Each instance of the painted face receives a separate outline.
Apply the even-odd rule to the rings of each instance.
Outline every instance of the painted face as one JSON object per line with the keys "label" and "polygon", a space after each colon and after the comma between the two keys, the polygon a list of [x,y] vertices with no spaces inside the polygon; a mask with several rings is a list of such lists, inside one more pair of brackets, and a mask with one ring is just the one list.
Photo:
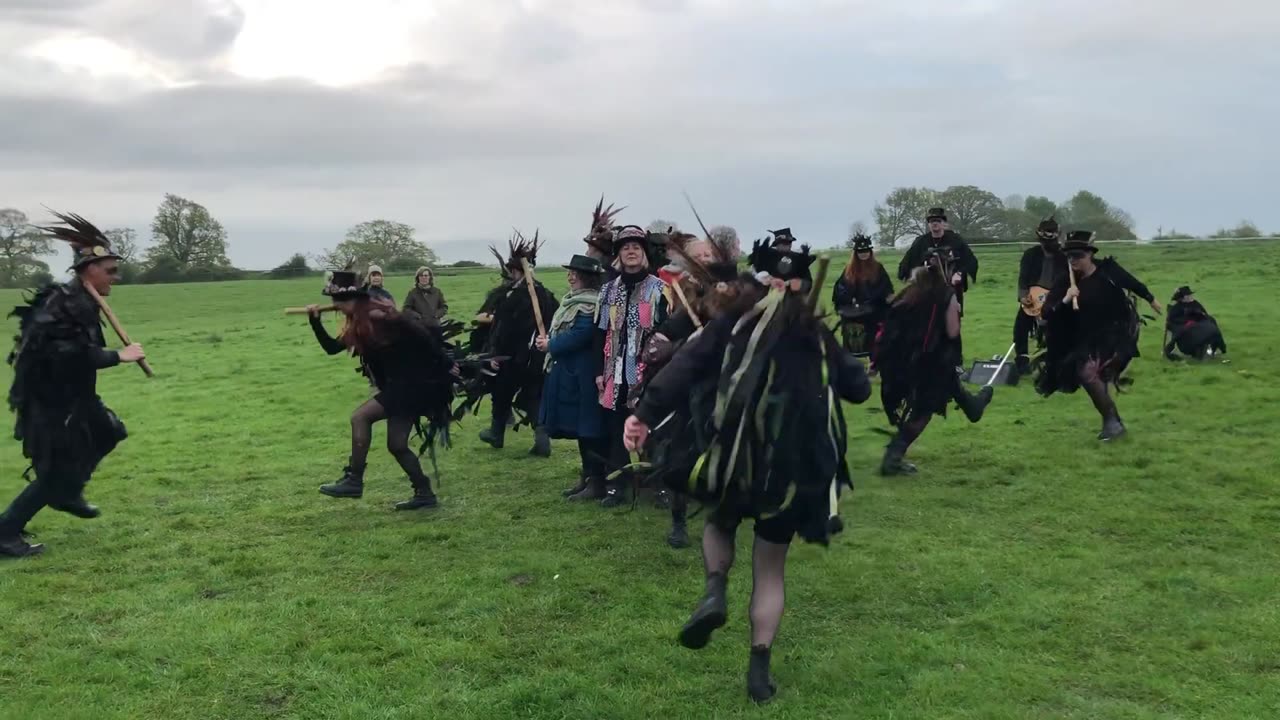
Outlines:
{"label": "painted face", "polygon": [[1086,269],[1092,266],[1092,258],[1091,254],[1082,252],[1073,252],[1068,254],[1069,263],[1072,269],[1077,271]]}
{"label": "painted face", "polygon": [[929,221],[928,225],[930,234],[936,237],[941,237],[945,231],[945,224],[943,220],[939,219],[934,219]]}
{"label": "painted face", "polygon": [[112,286],[119,280],[119,268],[118,261],[114,259],[105,259],[92,263],[81,270],[80,275],[83,282],[94,289],[100,295],[105,296],[110,295]]}

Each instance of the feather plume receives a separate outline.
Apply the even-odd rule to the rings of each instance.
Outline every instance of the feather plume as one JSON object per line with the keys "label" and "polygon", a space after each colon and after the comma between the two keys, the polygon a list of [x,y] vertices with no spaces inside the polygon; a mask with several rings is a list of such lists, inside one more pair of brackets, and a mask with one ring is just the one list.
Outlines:
{"label": "feather plume", "polygon": [[78,214],[72,213],[63,214],[49,208],[49,212],[59,219],[63,224],[59,226],[40,226],[39,229],[47,233],[55,239],[66,242],[72,246],[77,266],[96,260],[110,258],[120,258],[112,251],[110,239],[98,228]]}

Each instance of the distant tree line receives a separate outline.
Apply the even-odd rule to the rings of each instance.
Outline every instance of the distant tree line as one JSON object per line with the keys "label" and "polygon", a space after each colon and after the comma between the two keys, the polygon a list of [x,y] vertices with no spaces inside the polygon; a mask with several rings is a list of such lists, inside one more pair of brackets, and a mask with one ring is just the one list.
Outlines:
{"label": "distant tree line", "polygon": [[[417,239],[413,226],[383,218],[355,224],[335,247],[310,258],[300,252],[264,274],[233,267],[228,257],[227,230],[202,204],[173,194],[165,194],[150,225],[151,242],[145,248],[132,227],[103,229],[122,259],[122,283],[166,283],[232,280],[248,277],[295,278],[353,263],[362,270],[375,263],[388,273],[407,272],[437,264],[437,257],[427,244]],[[894,246],[926,231],[926,212],[933,207],[945,207],[951,228],[973,243],[1031,239],[1039,221],[1053,215],[1062,227],[1093,229],[1101,239],[1135,239],[1134,220],[1127,212],[1085,189],[1059,204],[1042,196],[1013,195],[1003,199],[980,187],[965,185],[938,190],[925,187],[897,187],[873,208],[875,231],[860,221],[851,224],[849,236],[868,233],[882,246]],[[53,279],[54,274],[45,258],[59,253],[58,244],[32,225],[27,214],[11,207],[0,209],[0,287],[30,287]],[[1233,228],[1219,228],[1210,238],[1254,238],[1265,234],[1246,219]],[[663,233],[680,228],[676,222],[657,218],[647,226],[651,232]],[[1160,228],[1155,239],[1191,238],[1186,234]],[[451,264],[453,268],[481,267],[480,261],[464,260]],[[733,233],[729,228],[715,227],[712,234]]]}

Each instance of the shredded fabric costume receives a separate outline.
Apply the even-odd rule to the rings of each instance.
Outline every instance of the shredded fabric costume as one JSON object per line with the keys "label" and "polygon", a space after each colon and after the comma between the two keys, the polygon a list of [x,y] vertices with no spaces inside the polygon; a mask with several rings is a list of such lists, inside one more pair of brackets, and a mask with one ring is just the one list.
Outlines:
{"label": "shredded fabric costume", "polygon": [[639,385],[643,379],[644,367],[641,351],[656,327],[665,320],[667,304],[666,298],[667,286],[657,277],[646,272],[634,274],[623,274],[602,287],[597,320],[597,328],[604,332],[604,390],[600,401],[607,410],[624,409],[630,400],[628,389]]}
{"label": "shredded fabric costume", "polygon": [[1083,377],[1097,374],[1104,384],[1116,384],[1132,359],[1139,356],[1138,343],[1141,320],[1134,303],[1127,295],[1131,292],[1150,302],[1154,297],[1147,288],[1110,257],[1099,262],[1093,274],[1076,282],[1080,292],[1078,312],[1062,302],[1070,281],[1065,277],[1061,278],[1051,291],[1045,303],[1046,347],[1040,358],[1042,368],[1037,380],[1037,390],[1045,396],[1058,392],[1071,393],[1080,388]]}
{"label": "shredded fabric costume", "polygon": [[910,417],[936,414],[945,416],[956,382],[956,368],[962,361],[958,340],[947,337],[945,314],[955,295],[948,287],[914,304],[897,303],[890,307],[876,349],[876,367],[880,369],[882,382],[881,393],[884,411],[890,424],[896,427]]}
{"label": "shredded fabric costume", "polygon": [[1203,358],[1212,353],[1227,353],[1227,347],[1215,318],[1208,314],[1204,306],[1196,300],[1186,301],[1182,299],[1182,295],[1175,295],[1173,302],[1169,305],[1166,325],[1166,329],[1169,334],[1164,350],[1166,357],[1172,358],[1175,348],[1184,355],[1198,359]]}

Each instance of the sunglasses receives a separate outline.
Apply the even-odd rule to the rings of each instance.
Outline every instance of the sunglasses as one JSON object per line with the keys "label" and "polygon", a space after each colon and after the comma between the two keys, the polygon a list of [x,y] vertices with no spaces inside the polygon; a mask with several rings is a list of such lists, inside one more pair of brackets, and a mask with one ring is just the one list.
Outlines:
{"label": "sunglasses", "polygon": [[1082,259],[1089,256],[1089,253],[1083,252],[1069,252],[1066,256],[1070,259]]}

